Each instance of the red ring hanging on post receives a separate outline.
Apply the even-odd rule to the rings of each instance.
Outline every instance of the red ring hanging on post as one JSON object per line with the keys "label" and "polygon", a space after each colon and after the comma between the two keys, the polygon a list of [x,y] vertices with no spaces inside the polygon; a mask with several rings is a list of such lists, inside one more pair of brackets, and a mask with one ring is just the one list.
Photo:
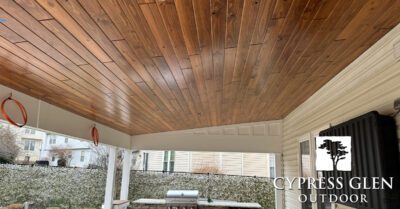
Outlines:
{"label": "red ring hanging on post", "polygon": [[[1,106],[1,112],[5,119],[10,123],[16,126],[21,128],[26,125],[28,120],[28,116],[27,112],[25,108],[19,101],[12,98],[12,95],[9,96],[9,97],[2,101]],[[21,124],[19,124],[12,120],[10,116],[6,113],[5,109],[5,105],[7,101],[12,101],[17,105],[20,110],[22,114],[23,119],[23,123]]]}
{"label": "red ring hanging on post", "polygon": [[91,134],[93,142],[95,146],[98,146],[99,142],[99,134],[97,129],[95,125],[94,125],[91,130]]}

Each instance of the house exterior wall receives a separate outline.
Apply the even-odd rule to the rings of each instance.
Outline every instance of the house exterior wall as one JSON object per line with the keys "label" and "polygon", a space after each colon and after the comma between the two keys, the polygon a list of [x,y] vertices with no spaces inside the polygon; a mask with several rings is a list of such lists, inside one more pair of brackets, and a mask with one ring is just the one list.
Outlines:
{"label": "house exterior wall", "polygon": [[[327,128],[330,124],[335,125],[373,110],[377,110],[382,114],[388,115],[393,114],[393,103],[396,98],[400,97],[400,63],[393,54],[393,45],[400,41],[400,26],[397,26],[373,46],[318,91],[283,120],[283,171],[285,177],[295,177],[299,176],[299,139],[304,135],[313,136],[322,129]],[[301,205],[297,199],[301,191],[295,190],[285,190],[284,199],[284,208],[289,209],[300,209]],[[397,121],[400,125],[400,117],[397,115]],[[347,208],[340,205],[339,208]]]}
{"label": "house exterior wall", "polygon": [[[46,134],[45,133],[40,131],[27,128],[23,128],[21,129],[15,129],[16,132],[17,130],[17,137],[16,142],[19,147],[20,147],[20,151],[16,159],[17,162],[24,163],[33,163],[38,160],[40,160],[40,155],[42,148],[42,144],[46,136]],[[27,142],[30,141],[34,143],[34,150],[30,150],[30,149],[26,150],[25,147],[25,143]],[[29,158],[29,161],[26,161],[27,158]]]}
{"label": "house exterior wall", "polygon": [[[47,134],[44,141],[42,150],[41,155],[41,159],[45,159],[49,161],[50,166],[57,166],[57,162],[58,158],[56,154],[51,151],[55,148],[59,148],[68,150],[70,156],[67,163],[69,167],[88,167],[89,165],[94,163],[95,155],[96,155],[91,149],[89,142],[82,141],[64,136],[51,134]],[[83,155],[82,160],[80,159]]]}
{"label": "house exterior wall", "polygon": [[[270,177],[269,166],[270,166],[269,159],[270,155],[265,153],[239,153],[217,152],[201,152],[175,151],[175,161],[174,172],[200,172],[206,169],[218,169],[219,173],[231,175],[259,176],[264,177]],[[163,169],[164,151],[140,151],[137,160],[141,163],[137,163],[134,169],[143,170],[144,166],[144,153],[148,153],[148,170],[153,171],[162,171]]]}
{"label": "house exterior wall", "polygon": [[[274,165],[271,165],[270,160],[271,155],[267,154],[268,155],[263,155],[256,153],[243,153],[243,175],[250,176],[260,176],[258,175],[263,174],[266,176],[271,177],[272,175],[269,168],[272,166],[274,167]],[[267,165],[265,166],[262,165]]]}
{"label": "house exterior wall", "polygon": [[191,152],[180,151],[176,151],[175,162],[175,171],[180,172],[186,172],[190,170],[191,170],[190,157]]}
{"label": "house exterior wall", "polygon": [[[162,151],[147,151],[145,152],[149,153],[148,164],[148,170],[152,170],[161,171],[163,168],[163,163],[162,165],[163,159],[163,155],[164,155]],[[137,168],[140,170],[143,169],[143,163],[140,164],[141,167]],[[143,155],[143,151],[141,152],[142,154],[140,155]],[[143,158],[141,158],[142,160],[140,161],[143,161]]]}

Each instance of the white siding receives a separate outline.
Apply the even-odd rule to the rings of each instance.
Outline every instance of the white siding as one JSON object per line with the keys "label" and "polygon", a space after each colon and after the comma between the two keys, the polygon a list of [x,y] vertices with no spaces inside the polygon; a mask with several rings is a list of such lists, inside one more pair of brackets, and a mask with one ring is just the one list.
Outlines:
{"label": "white siding", "polygon": [[[194,172],[200,168],[209,167],[218,168],[221,174],[237,175],[258,176],[269,177],[269,154],[263,153],[243,153],[221,152],[199,152],[179,151],[175,151],[175,165],[174,172]],[[143,170],[143,152],[149,153],[148,166],[148,170],[158,171],[162,171],[164,151],[141,151],[138,160],[140,161],[134,169]]]}
{"label": "white siding", "polygon": [[226,174],[235,175],[242,175],[243,173],[243,163],[242,165],[243,159],[243,153],[221,153],[222,160],[221,158],[221,160],[222,168],[220,169],[222,173]]}
{"label": "white siding", "polygon": [[174,170],[177,172],[190,172],[190,168],[189,157],[190,152],[180,151],[176,151],[175,156],[175,166]]}
{"label": "white siding", "polygon": [[219,153],[217,152],[192,152],[192,171],[197,171],[195,170],[200,169],[206,167],[212,167],[219,168]]}
{"label": "white siding", "polygon": [[269,156],[268,154],[250,153],[244,153],[243,156],[243,175],[252,176],[270,176],[269,169]]}
{"label": "white siding", "polygon": [[149,155],[148,164],[148,170],[161,171],[162,171],[163,167],[163,158],[164,152],[162,151],[148,151]]}
{"label": "white siding", "polygon": [[[323,87],[316,93],[294,111],[287,116],[283,122],[283,133],[284,137],[283,148],[284,175],[288,177],[298,176],[298,142],[299,136],[315,131],[329,124],[334,125],[373,110],[377,110],[383,114],[393,114],[393,102],[395,98],[400,97],[400,62],[396,62],[393,55],[393,45],[400,40],[400,26],[397,26],[382,39],[373,46]],[[285,208],[290,209],[294,209],[301,208],[297,198],[299,191],[285,191]],[[399,116],[396,121],[400,121]]]}

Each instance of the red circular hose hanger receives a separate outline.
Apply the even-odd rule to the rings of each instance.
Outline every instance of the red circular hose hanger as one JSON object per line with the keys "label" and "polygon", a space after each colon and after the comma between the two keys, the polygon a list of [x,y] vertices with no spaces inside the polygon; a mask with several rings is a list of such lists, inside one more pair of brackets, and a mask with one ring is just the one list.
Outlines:
{"label": "red circular hose hanger", "polygon": [[[12,98],[12,95],[9,96],[9,97],[2,101],[1,106],[1,112],[5,119],[10,123],[16,126],[21,128],[22,127],[26,125],[28,120],[28,115],[26,110],[24,106],[17,100]],[[16,123],[7,113],[5,110],[5,104],[9,101],[14,102],[20,110],[23,118],[23,123],[21,124]]]}
{"label": "red circular hose hanger", "polygon": [[91,134],[93,142],[95,146],[98,146],[99,142],[99,134],[97,129],[96,126],[93,126],[91,130]]}

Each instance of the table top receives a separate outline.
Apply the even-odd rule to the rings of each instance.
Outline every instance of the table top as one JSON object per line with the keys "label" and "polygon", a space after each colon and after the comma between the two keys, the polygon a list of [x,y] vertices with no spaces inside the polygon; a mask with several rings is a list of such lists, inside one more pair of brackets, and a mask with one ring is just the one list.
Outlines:
{"label": "table top", "polygon": [[[260,204],[256,203],[248,202],[238,202],[234,201],[218,200],[213,200],[213,201],[209,203],[206,199],[199,199],[196,203],[200,206],[222,207],[242,208],[262,208]],[[143,204],[158,205],[162,205],[166,204],[166,200],[164,199],[139,199],[135,201],[132,203],[139,204]]]}

